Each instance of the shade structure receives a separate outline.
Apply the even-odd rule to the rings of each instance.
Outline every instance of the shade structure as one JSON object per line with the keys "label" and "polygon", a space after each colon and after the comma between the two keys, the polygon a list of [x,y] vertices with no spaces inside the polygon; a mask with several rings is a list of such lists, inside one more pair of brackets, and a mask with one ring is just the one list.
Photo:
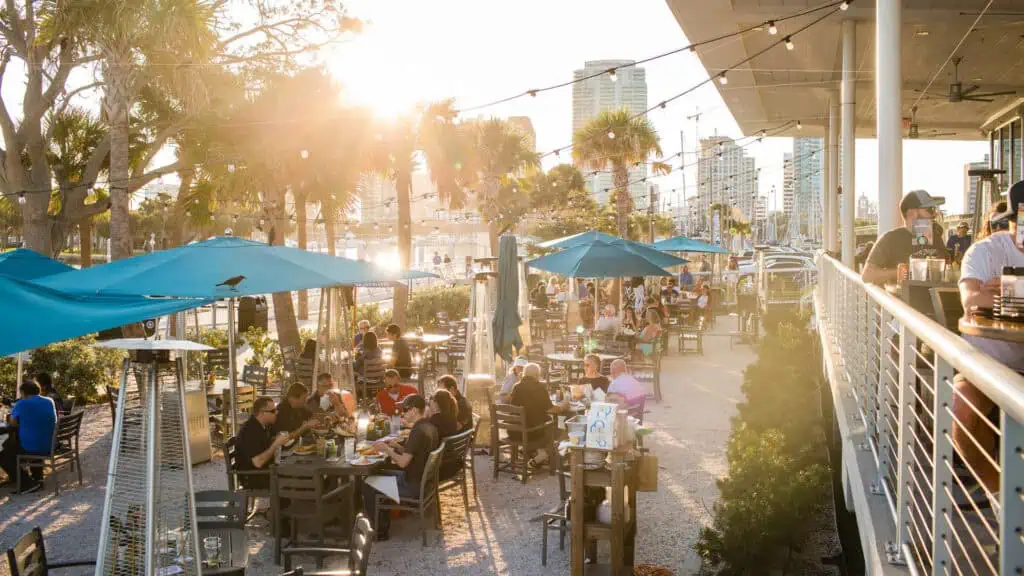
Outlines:
{"label": "shade structure", "polygon": [[620,240],[621,238],[614,236],[595,230],[591,230],[584,232],[575,234],[552,240],[538,244],[539,247],[549,249],[564,249],[592,242],[596,240],[610,243],[615,240]]}
{"label": "shade structure", "polygon": [[530,267],[570,277],[585,278],[614,278],[640,276],[670,276],[672,275],[640,255],[629,250],[625,247],[598,240],[594,240],[588,243],[569,248],[557,253],[535,259],[527,263]]}
{"label": "shade structure", "polygon": [[690,252],[724,254],[728,254],[728,250],[717,246],[682,236],[678,236],[657,242],[651,245],[654,248],[661,251]]}
{"label": "shade structure", "polygon": [[107,295],[134,295],[190,297],[217,299],[344,285],[392,281],[435,276],[427,272],[387,270],[369,263],[283,246],[275,246],[235,237],[215,237],[205,241],[117,261],[98,266],[39,279],[41,285],[70,292]]}
{"label": "shade structure", "polygon": [[512,362],[513,348],[517,350],[522,348],[523,344],[519,331],[522,319],[519,313],[519,299],[520,293],[517,246],[515,237],[510,235],[501,236],[499,248],[497,300],[492,325],[493,351],[507,362]]}
{"label": "shade structure", "polygon": [[0,275],[23,280],[29,280],[75,270],[72,267],[30,249],[20,248],[9,252],[0,253]]}
{"label": "shade structure", "polygon": [[538,245],[547,248],[566,249],[598,241],[623,247],[630,251],[638,254],[659,267],[668,267],[682,265],[688,263],[687,259],[674,256],[660,251],[641,243],[606,234],[595,230],[569,236]]}
{"label": "shade structure", "polygon": [[0,355],[5,355],[127,324],[177,312],[210,303],[203,299],[182,299],[111,296],[87,296],[70,294],[39,286],[33,283],[0,276],[0,313],[5,329],[0,332]]}

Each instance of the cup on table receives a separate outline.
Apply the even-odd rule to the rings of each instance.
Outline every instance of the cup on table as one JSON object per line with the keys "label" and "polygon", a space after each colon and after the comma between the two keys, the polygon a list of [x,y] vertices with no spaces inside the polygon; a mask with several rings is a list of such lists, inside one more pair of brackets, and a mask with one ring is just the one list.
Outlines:
{"label": "cup on table", "polygon": [[208,536],[203,539],[203,544],[206,555],[207,563],[212,567],[217,567],[220,563],[221,538],[217,536]]}

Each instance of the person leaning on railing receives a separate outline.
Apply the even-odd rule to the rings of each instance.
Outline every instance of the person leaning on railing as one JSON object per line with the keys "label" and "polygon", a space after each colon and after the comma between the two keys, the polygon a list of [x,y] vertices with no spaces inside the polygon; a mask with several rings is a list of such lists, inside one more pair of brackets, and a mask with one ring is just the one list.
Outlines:
{"label": "person leaning on railing", "polygon": [[938,207],[944,203],[944,199],[933,197],[924,190],[914,190],[903,196],[900,207],[905,226],[888,231],[879,238],[868,256],[861,276],[865,282],[876,284],[894,283],[898,281],[897,272],[899,264],[909,264],[910,257],[918,250],[914,245],[914,235],[912,227],[915,220],[928,220],[932,222],[933,235],[931,248],[937,257],[946,259],[947,253],[941,238],[941,230],[936,233],[935,223]]}
{"label": "person leaning on railing", "polygon": [[[1003,267],[1024,267],[1024,249],[1015,243],[1016,225],[1015,218],[1018,208],[1024,201],[1024,182],[1018,182],[1010,188],[1008,211],[992,215],[992,221],[1009,220],[1009,230],[995,232],[970,246],[963,257],[959,287],[964,314],[968,316],[979,308],[992,308],[995,296],[1000,293],[1000,279]],[[974,470],[985,487],[992,492],[998,489],[999,474],[981,451],[982,447],[994,461],[999,459],[997,435],[993,429],[999,427],[999,408],[959,373],[954,380],[954,439],[967,464]],[[964,339],[977,348],[1015,371],[1024,373],[1024,344],[973,336],[963,335]],[[982,418],[988,419],[992,426],[984,422]]]}

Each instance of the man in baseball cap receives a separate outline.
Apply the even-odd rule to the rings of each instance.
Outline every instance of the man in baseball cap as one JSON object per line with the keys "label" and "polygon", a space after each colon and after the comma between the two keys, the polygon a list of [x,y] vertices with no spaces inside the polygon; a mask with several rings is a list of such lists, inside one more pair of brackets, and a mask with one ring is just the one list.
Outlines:
{"label": "man in baseball cap", "polygon": [[516,358],[512,365],[511,370],[503,381],[499,396],[502,398],[506,398],[511,394],[512,390],[522,376],[523,371],[529,362],[527,358],[521,356]]}
{"label": "man in baseball cap", "polygon": [[960,262],[972,242],[972,238],[969,232],[969,226],[966,221],[961,221],[957,226],[954,233],[948,239],[946,245],[947,250],[955,262]]}
{"label": "man in baseball cap", "polygon": [[[932,196],[924,190],[914,190],[905,195],[900,204],[900,208],[905,226],[888,231],[879,237],[867,259],[862,274],[863,281],[876,284],[897,282],[897,268],[900,263],[909,263],[910,256],[923,248],[928,248],[934,251],[933,255],[942,258],[947,257],[947,251],[941,240],[941,227],[937,230],[935,220],[938,215],[938,207],[945,202],[944,198]],[[932,230],[931,244],[927,246],[917,245],[914,230],[915,222],[919,228],[923,226]]]}

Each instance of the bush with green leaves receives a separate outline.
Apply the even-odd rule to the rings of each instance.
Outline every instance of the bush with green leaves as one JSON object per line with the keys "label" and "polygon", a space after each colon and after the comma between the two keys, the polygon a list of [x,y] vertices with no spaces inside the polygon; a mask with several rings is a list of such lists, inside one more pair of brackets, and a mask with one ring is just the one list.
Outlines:
{"label": "bush with green leaves", "polygon": [[[196,341],[214,348],[226,348],[228,345],[228,334],[226,330],[222,329],[200,328],[198,337]],[[188,374],[193,375],[200,374],[201,359],[199,354],[193,352],[188,355]],[[235,346],[236,352],[246,341],[244,335],[237,335],[235,341]],[[214,372],[217,377],[222,378],[227,378],[227,368],[217,368]]]}
{"label": "bush with green leaves", "polygon": [[266,330],[251,325],[247,330],[245,338],[250,348],[251,353],[246,364],[268,368],[268,376],[271,381],[280,381],[283,376],[283,358],[278,340],[270,338]]}
{"label": "bush with green leaves", "polygon": [[[124,354],[121,350],[92,347],[96,341],[94,336],[86,336],[51,344],[32,350],[24,364],[25,379],[32,378],[36,373],[45,372],[51,374],[55,386],[63,397],[74,396],[79,403],[94,402],[102,396],[107,385],[117,385],[120,380]],[[0,396],[7,398],[16,396],[17,365],[15,358],[4,358],[0,364]]]}
{"label": "bush with green leaves", "polygon": [[407,311],[407,329],[412,329],[420,327],[429,328],[437,326],[437,314],[443,311],[449,320],[456,320],[464,318],[469,315],[470,293],[470,286],[440,286],[415,290],[410,299]]}

